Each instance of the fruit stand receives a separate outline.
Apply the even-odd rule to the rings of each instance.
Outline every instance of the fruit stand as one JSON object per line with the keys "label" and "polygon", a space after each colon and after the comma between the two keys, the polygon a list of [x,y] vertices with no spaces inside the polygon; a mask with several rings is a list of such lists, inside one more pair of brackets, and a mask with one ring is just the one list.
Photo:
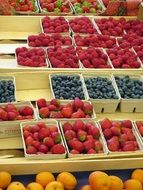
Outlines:
{"label": "fruit stand", "polygon": [[[70,6],[71,13],[65,13],[62,16],[55,16],[59,10],[57,9],[52,13],[47,14],[47,10],[42,9],[42,1],[38,1],[41,3],[41,12],[36,15],[38,11],[38,6],[33,15],[26,15],[22,13],[16,8],[17,14],[23,14],[16,16],[0,16],[0,81],[1,89],[10,89],[4,97],[0,95],[0,171],[7,171],[13,175],[13,180],[17,181],[21,181],[26,185],[35,179],[35,174],[44,171],[49,171],[55,173],[67,171],[73,173],[78,181],[78,185],[74,190],[79,190],[84,185],[88,184],[88,177],[91,172],[97,170],[107,171],[108,175],[116,175],[124,180],[129,179],[134,169],[143,167],[143,136],[141,131],[143,118],[143,91],[142,87],[143,69],[143,46],[142,20],[138,21],[137,16],[111,17],[105,16],[101,16],[101,12],[105,7],[101,8],[99,4],[97,12],[99,16],[87,13],[81,16],[81,9],[76,5],[75,1],[63,8],[64,13]],[[40,144],[31,145],[37,148],[32,149],[28,149],[30,144],[27,134],[27,124],[31,127],[41,125],[36,122],[44,121],[47,127],[51,128],[51,134],[43,137],[41,133],[40,141],[34,140]],[[67,135],[63,125],[67,122],[71,126],[72,138],[76,137],[84,147],[80,148],[75,145],[70,145],[69,140],[71,133]],[[43,139],[46,138],[54,138],[54,143],[62,146],[62,148],[49,149],[49,142]],[[85,143],[88,134],[88,141],[93,136],[98,145],[94,149]],[[13,103],[16,115],[9,113],[12,108],[7,105],[9,101]],[[84,125],[85,129],[80,134],[75,125],[79,126]],[[52,26],[56,22],[64,25],[63,29]],[[125,146],[124,141],[133,141],[133,147],[130,145]],[[116,140],[110,143],[111,139],[116,136],[118,139],[117,147],[115,146]],[[52,136],[53,131],[61,135],[59,140],[57,136]],[[41,139],[48,148],[44,148],[40,145]],[[91,131],[93,126],[97,129],[96,135]],[[111,134],[105,129],[114,128]],[[105,29],[103,26],[105,24],[109,18],[109,22]],[[48,112],[41,110],[48,106]],[[53,125],[57,127],[56,131],[52,130]],[[142,14],[141,8],[139,12],[140,19]],[[94,13],[93,6],[89,10]],[[88,128],[88,123],[94,125]],[[77,116],[79,109],[81,115]],[[82,24],[87,27],[81,28]],[[50,6],[46,9],[53,9]],[[1,113],[6,111],[6,115]],[[34,132],[30,132],[33,136],[35,131]],[[102,91],[102,94],[96,92]],[[57,150],[63,153],[57,153]],[[137,31],[134,26],[138,27]],[[57,98],[59,101],[54,102]],[[33,61],[32,57],[36,57]]]}

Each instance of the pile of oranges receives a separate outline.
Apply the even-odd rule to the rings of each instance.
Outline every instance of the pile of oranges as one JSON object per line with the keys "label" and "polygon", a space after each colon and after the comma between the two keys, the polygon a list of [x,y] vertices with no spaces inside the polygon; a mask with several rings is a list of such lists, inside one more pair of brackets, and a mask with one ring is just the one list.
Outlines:
{"label": "pile of oranges", "polygon": [[63,172],[59,174],[58,175],[55,179],[55,176],[50,172],[41,172],[36,175],[35,180],[35,181],[30,183],[26,186],[20,182],[18,181],[12,181],[11,175],[7,172],[3,171],[4,172],[0,172],[0,190],[37,190],[65,190],[65,189],[69,190],[73,190],[75,189],[77,185],[77,181],[74,175],[68,172]]}
{"label": "pile of oranges", "polygon": [[[1,171],[0,174],[0,190],[75,190],[78,184],[77,180],[74,175],[68,172],[62,172],[57,175],[57,177],[55,177],[52,173],[47,171],[38,173],[35,178],[35,181],[30,183],[26,186],[20,182],[18,181],[13,181],[12,183],[12,179],[11,174],[5,171]],[[99,171],[95,171],[91,173],[90,174],[88,179],[89,183],[89,184],[85,185],[80,188],[80,190],[143,190],[143,169],[137,169],[132,172],[131,177],[131,178],[123,182],[122,179],[116,176],[107,175],[105,172]]]}

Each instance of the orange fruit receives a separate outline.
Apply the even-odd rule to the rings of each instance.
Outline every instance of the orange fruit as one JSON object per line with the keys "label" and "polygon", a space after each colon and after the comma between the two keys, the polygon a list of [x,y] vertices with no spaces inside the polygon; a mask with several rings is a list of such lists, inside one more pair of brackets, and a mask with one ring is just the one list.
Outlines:
{"label": "orange fruit", "polygon": [[77,181],[74,175],[68,172],[64,172],[60,173],[57,177],[57,181],[59,181],[63,184],[64,188],[68,190],[72,190],[75,189],[76,185],[77,187]]}
{"label": "orange fruit", "polygon": [[28,184],[26,188],[28,190],[43,190],[45,189],[41,186],[43,185],[39,185],[41,184],[34,182],[32,182]]}
{"label": "orange fruit", "polygon": [[5,188],[10,184],[11,180],[11,174],[5,171],[1,171],[0,174],[0,188]]}
{"label": "orange fruit", "polygon": [[141,182],[135,179],[130,179],[124,182],[124,186],[126,190],[142,190],[142,186]]}
{"label": "orange fruit", "polygon": [[16,181],[15,181],[11,183],[10,184],[7,189],[8,190],[26,190],[25,186],[20,182]]}
{"label": "orange fruit", "polygon": [[143,169],[137,169],[133,171],[131,175],[132,180],[133,179],[137,179],[138,180],[143,184]]}
{"label": "orange fruit", "polygon": [[55,179],[54,175],[50,172],[41,172],[36,175],[36,180],[35,181],[40,184],[44,187],[46,187],[47,184],[53,181],[55,181]]}
{"label": "orange fruit", "polygon": [[89,185],[90,185],[92,190],[109,190],[109,189],[111,185],[111,181],[109,176],[104,172],[98,171],[94,171],[96,172],[92,172],[89,176]]}
{"label": "orange fruit", "polygon": [[54,182],[50,182],[49,185],[48,183],[45,189],[46,190],[64,190],[64,187],[62,183],[58,181],[52,181]]}
{"label": "orange fruit", "polygon": [[111,183],[110,190],[122,190],[124,185],[123,182],[119,177],[115,176],[109,176],[109,177],[111,181]]}
{"label": "orange fruit", "polygon": [[91,190],[91,189],[90,185],[86,185],[82,186],[80,190]]}

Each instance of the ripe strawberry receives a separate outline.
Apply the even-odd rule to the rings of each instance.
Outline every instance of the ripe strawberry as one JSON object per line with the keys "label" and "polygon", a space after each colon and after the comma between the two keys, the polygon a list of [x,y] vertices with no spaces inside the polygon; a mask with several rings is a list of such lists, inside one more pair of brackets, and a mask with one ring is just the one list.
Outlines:
{"label": "ripe strawberry", "polygon": [[82,142],[86,140],[87,134],[86,132],[82,130],[78,130],[77,135],[78,140]]}
{"label": "ripe strawberry", "polygon": [[75,131],[71,130],[66,130],[64,134],[65,138],[67,141],[71,140],[76,137],[76,135]]}
{"label": "ripe strawberry", "polygon": [[61,136],[59,132],[53,132],[52,131],[51,136],[53,139],[55,144],[57,144],[61,142]]}
{"label": "ripe strawberry", "polygon": [[118,12],[120,6],[120,2],[118,1],[114,2],[109,2],[106,10],[105,13],[107,16],[115,16],[119,13]]}
{"label": "ripe strawberry", "polygon": [[46,107],[47,103],[45,99],[42,98],[42,99],[37,100],[38,109],[39,108]]}
{"label": "ripe strawberry", "polygon": [[48,118],[50,114],[48,107],[43,107],[39,109],[39,114],[41,118]]}
{"label": "ripe strawberry", "polygon": [[39,132],[40,128],[38,125],[34,125],[33,127],[32,125],[30,132],[31,130],[31,133]]}
{"label": "ripe strawberry", "polygon": [[73,106],[77,111],[80,107],[81,110],[83,107],[83,101],[78,98],[75,98],[73,102]]}
{"label": "ripe strawberry", "polygon": [[86,129],[85,124],[82,120],[78,120],[76,121],[75,121],[72,127],[74,131],[83,130],[85,130]]}
{"label": "ripe strawberry", "polygon": [[73,112],[72,107],[69,107],[68,106],[64,107],[61,111],[61,112],[64,118],[71,118],[71,116]]}
{"label": "ripe strawberry", "polygon": [[93,111],[93,107],[90,103],[84,102],[83,106],[83,110],[85,114],[90,115],[92,115]]}
{"label": "ripe strawberry", "polygon": [[50,114],[50,116],[48,117],[53,118],[63,118],[63,116],[61,112],[60,111],[56,112],[55,111],[51,111]]}
{"label": "ripe strawberry", "polygon": [[40,153],[42,153],[46,154],[48,151],[48,147],[46,145],[42,144],[41,144],[38,149]]}
{"label": "ripe strawberry", "polygon": [[100,122],[101,127],[103,131],[108,128],[111,128],[112,124],[112,122],[107,118],[106,118]]}
{"label": "ripe strawberry", "polygon": [[29,154],[36,154],[37,153],[37,149],[33,146],[28,146],[26,149],[26,153]]}
{"label": "ripe strawberry", "polygon": [[52,137],[45,137],[43,141],[43,142],[46,146],[51,147],[54,145],[54,141]]}
{"label": "ripe strawberry", "polygon": [[143,127],[142,125],[139,129],[139,131],[142,137],[143,135]]}
{"label": "ripe strawberry", "polygon": [[27,145],[32,145],[33,144],[33,140],[35,140],[30,136],[28,136],[25,140],[26,145],[29,146]]}
{"label": "ripe strawberry", "polygon": [[54,105],[48,105],[49,112],[50,111],[57,111],[59,109]]}
{"label": "ripe strawberry", "polygon": [[15,120],[16,120],[17,116],[18,115],[14,112],[7,112],[7,113],[8,120],[12,120],[10,121]]}
{"label": "ripe strawberry", "polygon": [[73,142],[72,147],[74,149],[80,152],[81,154],[83,152],[84,148],[83,143],[77,140]]}
{"label": "ripe strawberry", "polygon": [[17,111],[17,109],[15,105],[11,103],[9,103],[4,107],[6,108],[4,108],[6,112],[10,112]]}
{"label": "ripe strawberry", "polygon": [[40,149],[39,148],[41,144],[39,141],[33,140],[32,144],[36,149]]}
{"label": "ripe strawberry", "polygon": [[65,149],[63,145],[61,144],[56,144],[51,148],[51,152],[54,154],[64,154],[65,153]]}
{"label": "ripe strawberry", "polygon": [[108,128],[103,131],[103,133],[106,140],[107,138],[107,140],[111,138],[113,136],[112,132],[110,128]]}
{"label": "ripe strawberry", "polygon": [[98,140],[96,140],[95,143],[95,149],[97,153],[101,150],[103,149],[103,147],[102,143]]}
{"label": "ripe strawberry", "polygon": [[83,142],[83,145],[86,152],[87,152],[91,149],[94,148],[94,140],[85,140],[87,141]]}
{"label": "ripe strawberry", "polygon": [[88,128],[88,134],[91,135],[96,139],[98,139],[100,135],[99,129],[96,127],[92,125]]}
{"label": "ripe strawberry", "polygon": [[96,154],[96,150],[92,148],[89,150],[88,150],[87,154]]}
{"label": "ripe strawberry", "polygon": [[54,126],[50,125],[49,129],[51,133],[56,132],[58,132],[58,130],[57,126],[52,125]]}
{"label": "ripe strawberry", "polygon": [[39,132],[39,137],[42,141],[46,136],[47,138],[50,134],[50,132],[49,128],[41,128]]}
{"label": "ripe strawberry", "polygon": [[55,105],[57,107],[61,106],[60,105],[59,101],[56,99],[52,99],[50,102],[50,104]]}
{"label": "ripe strawberry", "polygon": [[117,144],[113,142],[109,143],[108,144],[108,148],[109,150],[114,152],[119,150],[119,148]]}
{"label": "ripe strawberry", "polygon": [[33,115],[34,111],[33,110],[30,106],[24,106],[22,109],[21,107],[19,111],[22,116],[24,116]]}
{"label": "ripe strawberry", "polygon": [[67,130],[72,130],[72,126],[69,122],[65,122],[62,127],[63,127],[64,134]]}
{"label": "ripe strawberry", "polygon": [[132,129],[132,122],[129,120],[125,120],[123,121],[122,122],[122,126],[125,127]]}
{"label": "ripe strawberry", "polygon": [[116,136],[120,136],[121,132],[120,128],[115,127],[111,127],[110,129],[113,135]]}
{"label": "ripe strawberry", "polygon": [[125,144],[123,148],[123,151],[135,151],[135,145],[132,143],[127,143],[129,144]]}
{"label": "ripe strawberry", "polygon": [[79,154],[81,153],[77,150],[73,149],[69,152],[72,154]]}

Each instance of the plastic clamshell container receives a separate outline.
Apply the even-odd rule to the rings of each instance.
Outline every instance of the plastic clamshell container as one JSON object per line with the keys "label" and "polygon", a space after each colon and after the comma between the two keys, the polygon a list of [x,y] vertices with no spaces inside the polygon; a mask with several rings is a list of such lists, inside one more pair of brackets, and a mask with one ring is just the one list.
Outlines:
{"label": "plastic clamshell container", "polygon": [[[14,93],[15,101],[14,101],[10,103],[15,103],[17,101],[16,92],[16,81],[14,76],[0,76],[0,81],[9,81],[9,80],[13,81],[14,89]],[[9,103],[10,102],[5,103],[1,103],[0,101],[0,105]]]}
{"label": "plastic clamshell container", "polygon": [[[20,125],[22,138],[24,150],[24,154],[27,159],[40,160],[49,160],[66,158],[67,151],[65,145],[64,146],[64,141],[61,134],[58,124],[58,122],[57,121],[53,119],[49,120],[47,120],[43,119],[45,120],[26,122],[22,122]],[[61,138],[61,143],[65,148],[65,153],[63,154],[27,154],[26,151],[26,146],[23,134],[23,129],[26,125],[30,125],[32,126],[38,123],[39,122],[44,122],[47,126],[48,127],[55,125],[58,129],[59,134],[60,132]]]}
{"label": "plastic clamshell container", "polygon": [[[105,138],[103,134],[103,138],[104,138],[107,148],[109,154],[113,154],[114,156],[114,154],[118,155],[127,156],[131,154],[131,155],[135,154],[134,155],[138,154],[136,155],[141,154],[143,153],[143,145],[139,136],[136,130],[132,121],[131,120],[132,124],[132,131],[135,137],[136,141],[138,145],[139,150],[133,151],[122,151],[118,152],[118,151],[113,152],[115,151],[110,151],[108,148],[108,146]],[[98,121],[98,124],[101,130],[102,130],[100,123],[100,121]],[[124,121],[122,120],[111,120],[115,122],[118,121]]]}
{"label": "plastic clamshell container", "polygon": [[[28,49],[37,49],[41,48],[44,49],[45,53],[45,60],[46,66],[38,67],[40,66],[36,67],[28,66],[20,65],[18,62],[18,56],[16,52],[15,51],[16,65],[18,68],[24,68],[31,69],[35,68],[33,69],[39,68],[37,69],[42,68],[48,68],[49,66],[48,60],[47,60],[46,56],[46,52],[44,48],[40,47],[28,47]],[[27,48],[27,47],[26,46],[26,48]]]}
{"label": "plastic clamshell container", "polygon": [[[93,112],[91,118],[75,118],[76,119],[74,120],[81,119],[87,120],[94,119],[96,118],[96,114],[94,110],[94,109],[93,107]],[[65,105],[71,102],[72,101],[74,100],[59,100],[59,101],[61,105]],[[39,114],[39,111],[38,106],[36,101],[36,108],[38,119],[41,120],[42,119]],[[74,119],[74,118],[53,118],[59,121],[62,121],[67,119],[70,120]],[[86,102],[91,104],[91,102],[89,101],[84,100],[83,102]],[[51,102],[47,100],[47,104],[49,102]],[[50,118],[45,118],[48,119],[52,119]]]}
{"label": "plastic clamshell container", "polygon": [[[91,75],[86,74],[88,75],[84,74],[86,75],[83,74],[83,77],[84,79],[89,78],[95,78],[99,77],[104,78],[108,78],[106,79],[112,82],[112,85],[116,94],[118,97],[118,99],[94,99],[90,98],[89,94],[88,93],[89,98],[89,99],[94,107],[94,108],[97,114],[98,113],[102,113],[100,112],[107,113],[114,113],[116,110],[120,102],[120,100],[121,98],[116,85],[112,75],[101,75],[97,74],[93,75],[89,74]],[[86,91],[88,92],[88,90]],[[86,84],[85,85],[86,87]]]}
{"label": "plastic clamshell container", "polygon": [[103,147],[103,153],[87,154],[79,153],[81,154],[74,154],[70,153],[69,148],[67,144],[67,142],[65,138],[63,128],[63,124],[66,122],[70,122],[68,123],[72,124],[77,120],[73,119],[71,120],[64,120],[59,122],[60,127],[61,131],[65,144],[65,145],[67,149],[69,159],[70,158],[76,158],[76,157],[78,158],[87,157],[87,158],[91,156],[94,156],[95,158],[99,158],[108,154],[107,147],[105,140],[103,137],[102,131],[101,130],[98,125],[94,120],[90,119],[91,120],[80,119],[78,120],[82,120],[85,123],[93,123],[95,126],[96,127],[99,129],[100,133],[99,141],[102,143]]}
{"label": "plastic clamshell container", "polygon": [[[4,138],[19,137],[20,135],[20,123],[23,121],[27,121],[25,120],[16,120],[12,121],[0,121],[0,138]],[[30,103],[32,102],[27,101],[23,101],[21,102],[13,103],[11,104],[15,105],[16,108],[19,109],[25,106],[30,106],[33,110],[34,111],[33,115],[33,119],[27,119],[31,121],[32,121],[37,119],[36,112],[32,104]],[[0,104],[0,107],[4,107],[8,104],[6,103],[2,104]]]}
{"label": "plastic clamshell container", "polygon": [[[65,22],[66,21],[69,28],[68,32],[61,32],[60,34],[64,35],[65,36],[70,36],[71,34],[71,30],[69,25],[69,21],[65,18]],[[42,33],[45,33],[44,28],[43,27],[43,20],[47,17],[44,17],[40,19],[40,25]],[[55,34],[53,33],[46,33],[47,34],[52,35],[50,34]],[[53,19],[55,18],[51,17],[49,18]]]}
{"label": "plastic clamshell container", "polygon": [[[130,112],[130,113],[134,112],[141,113],[143,112],[143,99],[135,99],[131,98],[129,99],[125,99],[121,97],[120,106],[120,111],[126,113]],[[128,76],[132,79],[137,79],[141,81],[142,83],[142,88],[143,86],[143,77],[140,75],[130,75]],[[114,79],[112,80],[114,80],[118,90],[119,92],[118,86],[116,82],[115,77],[122,77],[120,78],[127,76],[124,74],[125,75],[121,74],[123,75],[119,74],[114,74]]]}
{"label": "plastic clamshell container", "polygon": [[84,83],[83,78],[81,74],[75,74],[71,73],[73,74],[70,73],[68,74],[50,74],[49,76],[50,86],[53,97],[54,98],[56,98],[54,92],[52,85],[52,77],[55,76],[79,76],[79,79],[82,83],[82,87],[84,95],[84,97],[85,99],[83,100],[88,100],[89,99],[87,91]]}

